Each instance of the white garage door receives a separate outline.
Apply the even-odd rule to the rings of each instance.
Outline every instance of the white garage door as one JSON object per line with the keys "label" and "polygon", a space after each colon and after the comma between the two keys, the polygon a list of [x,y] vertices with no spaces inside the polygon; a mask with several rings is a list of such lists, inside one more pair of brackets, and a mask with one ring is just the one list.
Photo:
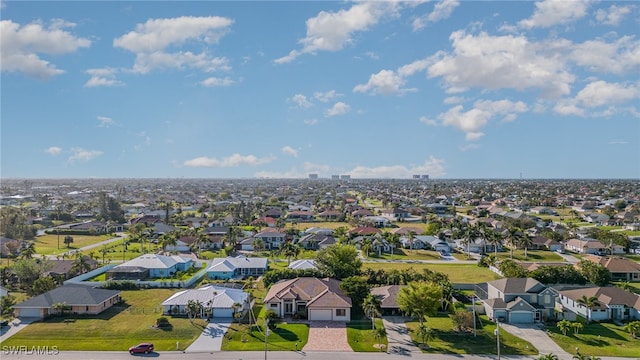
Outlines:
{"label": "white garage door", "polygon": [[218,318],[229,318],[233,317],[233,309],[226,309],[218,308],[214,308],[213,311],[213,317]]}
{"label": "white garage door", "polygon": [[328,321],[332,320],[332,310],[330,309],[310,309],[308,319],[311,320],[328,320]]}
{"label": "white garage door", "polygon": [[40,309],[35,308],[21,308],[19,314],[21,318],[39,318],[40,316]]}

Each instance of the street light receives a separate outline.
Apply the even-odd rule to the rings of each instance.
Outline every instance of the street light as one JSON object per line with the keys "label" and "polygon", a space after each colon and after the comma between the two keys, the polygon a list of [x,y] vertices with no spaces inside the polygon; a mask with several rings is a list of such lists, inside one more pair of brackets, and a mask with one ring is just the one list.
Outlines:
{"label": "street light", "polygon": [[500,333],[499,328],[500,330],[499,323],[499,319],[496,319],[496,328],[494,331],[495,336],[496,334],[497,348],[497,359],[500,360]]}
{"label": "street light", "polygon": [[475,338],[477,334],[476,321],[476,317],[475,300],[475,293],[472,298],[473,319],[474,332],[474,336]]}

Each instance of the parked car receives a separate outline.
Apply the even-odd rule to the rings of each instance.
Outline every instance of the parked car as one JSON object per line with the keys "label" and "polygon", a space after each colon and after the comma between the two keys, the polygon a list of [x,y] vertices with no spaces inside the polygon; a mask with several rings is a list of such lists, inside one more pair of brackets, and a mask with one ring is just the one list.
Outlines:
{"label": "parked car", "polygon": [[152,343],[140,343],[140,344],[133,346],[129,348],[129,352],[130,354],[143,353],[147,354],[154,351],[154,347]]}

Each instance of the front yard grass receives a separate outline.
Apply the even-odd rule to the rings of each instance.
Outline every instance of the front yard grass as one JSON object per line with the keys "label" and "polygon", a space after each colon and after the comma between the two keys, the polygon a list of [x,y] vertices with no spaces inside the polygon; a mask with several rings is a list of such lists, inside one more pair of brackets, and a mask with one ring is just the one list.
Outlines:
{"label": "front yard grass", "polygon": [[[221,350],[224,351],[263,351],[265,346],[264,327],[260,325],[250,325],[246,324],[232,323],[227,332],[223,340]],[[309,333],[309,327],[307,324],[295,323],[278,323],[276,329],[271,332],[267,339],[268,350],[273,351],[294,351],[296,342],[298,344],[298,350],[302,349],[307,342]]]}
{"label": "front yard grass", "polygon": [[[48,255],[59,254],[86,246],[94,244],[113,238],[113,235],[98,235],[94,236],[84,235],[71,235],[73,239],[73,244],[72,242],[68,248],[64,243],[64,239],[65,235],[61,235],[51,234],[46,234],[35,238],[34,241],[35,249],[38,254]],[[58,246],[58,239],[59,241],[59,249]]]}
{"label": "front yard grass", "polygon": [[394,250],[394,254],[388,253],[383,253],[379,255],[378,253],[369,253],[368,259],[374,259],[397,260],[441,260],[441,257],[439,253],[435,251],[421,250],[417,250],[403,249],[399,248]]}
{"label": "front yard grass", "polygon": [[[433,333],[428,343],[428,348],[422,349],[424,353],[441,354],[497,354],[497,345],[496,338],[494,334],[495,324],[487,321],[483,322],[483,326],[478,325],[477,332],[477,336],[474,337],[473,332],[458,332],[454,330],[452,318],[447,314],[438,314],[438,315],[427,318],[426,325],[432,329]],[[501,355],[534,355],[539,354],[537,350],[531,343],[510,334],[503,330],[500,330],[500,349]],[[422,343],[416,334],[419,325],[419,321],[410,321],[406,323],[413,341],[417,344]]]}
{"label": "front yard grass", "polygon": [[188,319],[168,317],[172,330],[160,330],[152,327],[158,318],[162,316],[161,302],[177,291],[166,289],[148,289],[146,290],[122,291],[121,296],[125,301],[125,306],[115,306],[98,315],[89,317],[79,316],[73,322],[65,322],[64,319],[72,319],[74,316],[57,317],[40,322],[33,323],[3,342],[2,346],[57,346],[60,351],[125,351],[131,346],[141,342],[153,342],[157,351],[165,351],[176,350],[176,341],[178,341],[181,351],[189,345],[201,334],[207,322],[196,319],[192,325]]}
{"label": "front yard grass", "polygon": [[[375,352],[386,351],[387,346],[388,344],[386,336],[380,340],[375,336],[375,332],[371,327],[371,320],[363,320],[361,321],[351,321],[346,324],[347,338],[349,344],[354,352]],[[376,328],[384,327],[382,319],[376,318],[375,323]],[[383,344],[381,349],[378,344]]]}
{"label": "front yard grass", "polygon": [[[514,250],[514,255],[512,259],[527,262],[564,262],[564,258],[554,252],[547,250],[528,250],[526,259],[524,255],[524,250],[517,249],[519,250]],[[508,249],[502,252],[498,252],[498,259],[501,260],[510,259],[511,257],[510,251]],[[492,251],[487,254],[494,254]]]}
{"label": "front yard grass", "polygon": [[584,326],[584,329],[580,333],[576,335],[569,331],[565,337],[556,325],[548,328],[551,338],[564,350],[572,354],[574,354],[577,347],[580,353],[591,356],[626,357],[636,358],[640,352],[640,341],[636,339],[632,339],[629,333],[625,332],[622,327],[609,323],[593,323]]}
{"label": "front yard grass", "polygon": [[486,268],[480,267],[475,264],[455,264],[445,263],[441,264],[423,263],[410,263],[388,262],[363,262],[363,268],[370,268],[375,270],[384,269],[388,271],[394,269],[400,270],[412,268],[419,273],[422,269],[426,268],[446,274],[452,283],[480,283],[495,280],[502,277]]}

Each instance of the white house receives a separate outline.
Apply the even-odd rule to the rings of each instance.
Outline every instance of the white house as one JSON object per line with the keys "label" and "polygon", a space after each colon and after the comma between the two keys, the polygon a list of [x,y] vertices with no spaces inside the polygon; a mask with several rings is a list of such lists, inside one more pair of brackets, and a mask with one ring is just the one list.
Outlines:
{"label": "white house", "polygon": [[[200,317],[227,318],[233,317],[234,312],[243,312],[251,308],[249,301],[249,294],[240,289],[229,288],[219,286],[207,285],[197,289],[191,289],[180,291],[172,295],[161,304],[163,307],[163,313],[169,315],[181,315],[186,313],[187,304],[191,301],[199,302],[202,306]],[[237,308],[234,308],[234,304],[239,304]]]}
{"label": "white house", "polygon": [[288,267],[289,269],[296,270],[317,269],[317,266],[314,260],[306,259],[299,259],[301,260],[296,260],[290,263]]}
{"label": "white house", "polygon": [[[559,294],[559,301],[563,308],[583,317],[587,318],[593,321],[612,320],[619,320],[624,321],[629,320],[640,319],[640,296],[615,286],[609,287],[597,287],[560,291]],[[593,297],[597,297],[597,304],[590,308],[580,304],[578,300],[584,296],[587,298]]]}
{"label": "white house", "polygon": [[212,261],[211,265],[207,270],[207,275],[209,279],[221,279],[242,278],[250,276],[258,277],[264,274],[268,269],[268,259],[255,257],[250,258],[243,256],[236,256],[238,257],[214,258]]}
{"label": "white house", "polygon": [[107,279],[113,279],[118,280],[122,279],[137,280],[144,280],[148,278],[156,278],[171,277],[178,271],[186,271],[195,264],[192,258],[175,255],[169,256],[154,254],[145,254],[116,266],[107,272]]}
{"label": "white house", "polygon": [[301,314],[306,315],[307,319],[311,321],[319,320],[326,321],[351,321],[350,313],[352,305],[351,299],[343,293],[339,286],[340,281],[328,278],[321,279],[310,277],[299,277],[294,279],[284,280],[272,285],[265,297],[264,302],[266,309],[274,311],[280,317],[291,316],[295,314]]}

